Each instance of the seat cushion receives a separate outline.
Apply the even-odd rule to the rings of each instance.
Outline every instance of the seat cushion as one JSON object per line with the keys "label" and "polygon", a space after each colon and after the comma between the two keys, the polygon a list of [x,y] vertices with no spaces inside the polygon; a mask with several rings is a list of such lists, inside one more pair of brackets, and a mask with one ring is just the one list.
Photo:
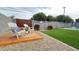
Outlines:
{"label": "seat cushion", "polygon": [[19,27],[15,27],[11,29],[13,33],[15,33],[20,31]]}

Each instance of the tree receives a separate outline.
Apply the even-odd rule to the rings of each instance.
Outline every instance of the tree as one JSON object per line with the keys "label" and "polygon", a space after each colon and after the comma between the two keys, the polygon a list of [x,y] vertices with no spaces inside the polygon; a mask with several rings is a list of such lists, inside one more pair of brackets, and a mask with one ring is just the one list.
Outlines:
{"label": "tree", "polygon": [[55,17],[54,17],[50,15],[47,16],[47,21],[56,21]]}
{"label": "tree", "polygon": [[32,18],[34,20],[41,21],[45,21],[47,17],[44,13],[40,12],[41,13],[34,14]]}
{"label": "tree", "polygon": [[79,22],[79,18],[78,19],[77,17],[76,22]]}
{"label": "tree", "polygon": [[69,22],[73,22],[73,19],[68,16],[65,16],[64,22],[71,23]]}
{"label": "tree", "polygon": [[56,18],[57,21],[62,22],[64,21],[64,16],[62,15],[58,15]]}
{"label": "tree", "polygon": [[73,19],[68,16],[62,15],[60,15],[56,17],[56,20],[60,22],[64,22],[68,23],[73,21]]}

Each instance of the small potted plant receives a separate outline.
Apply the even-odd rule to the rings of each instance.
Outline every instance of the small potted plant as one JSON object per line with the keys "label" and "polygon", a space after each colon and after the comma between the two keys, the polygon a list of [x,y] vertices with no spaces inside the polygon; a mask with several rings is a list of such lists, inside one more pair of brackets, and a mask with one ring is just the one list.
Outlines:
{"label": "small potted plant", "polygon": [[41,25],[37,24],[34,26],[34,30],[40,30],[40,26]]}
{"label": "small potted plant", "polygon": [[48,25],[47,29],[50,30],[52,30],[54,28],[50,25]]}

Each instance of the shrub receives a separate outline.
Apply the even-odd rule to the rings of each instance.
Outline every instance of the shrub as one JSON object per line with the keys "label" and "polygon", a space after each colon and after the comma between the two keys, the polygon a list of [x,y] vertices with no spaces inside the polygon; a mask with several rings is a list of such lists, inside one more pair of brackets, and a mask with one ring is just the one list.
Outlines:
{"label": "shrub", "polygon": [[37,24],[34,26],[34,30],[40,30],[40,26],[41,25]]}
{"label": "shrub", "polygon": [[49,30],[53,29],[54,28],[50,25],[46,28]]}

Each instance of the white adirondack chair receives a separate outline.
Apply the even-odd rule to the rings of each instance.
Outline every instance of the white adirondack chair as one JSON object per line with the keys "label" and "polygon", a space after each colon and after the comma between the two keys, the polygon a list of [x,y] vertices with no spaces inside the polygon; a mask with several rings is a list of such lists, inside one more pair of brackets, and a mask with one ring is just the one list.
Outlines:
{"label": "white adirondack chair", "polygon": [[21,30],[20,29],[17,25],[16,23],[9,22],[8,25],[10,29],[14,36],[15,35],[18,39],[20,35],[21,37],[24,33],[25,35],[28,34],[30,31],[30,27],[26,24],[24,24],[24,28],[25,29]]}
{"label": "white adirondack chair", "polygon": [[10,29],[14,36],[15,35],[18,39],[21,34],[19,32],[20,30],[16,23],[9,22],[8,25]]}

